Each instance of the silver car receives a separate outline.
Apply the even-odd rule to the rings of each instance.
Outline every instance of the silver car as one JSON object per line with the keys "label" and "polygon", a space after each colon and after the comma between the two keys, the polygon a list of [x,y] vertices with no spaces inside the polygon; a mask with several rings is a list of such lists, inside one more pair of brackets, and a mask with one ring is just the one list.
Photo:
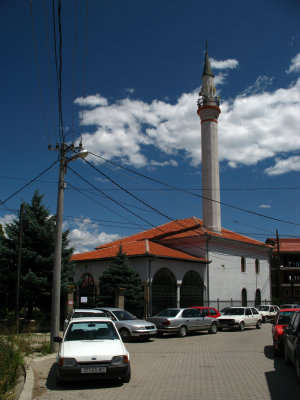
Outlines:
{"label": "silver car", "polygon": [[181,337],[185,337],[188,332],[197,331],[201,331],[206,330],[210,333],[213,334],[217,333],[218,329],[218,321],[214,318],[208,317],[201,313],[201,310],[197,309],[189,308],[167,308],[162,311],[153,317],[148,318],[148,320],[155,323],[158,331],[158,336],[161,336],[165,333],[177,333]]}
{"label": "silver car", "polygon": [[98,310],[105,312],[107,316],[113,320],[123,340],[126,341],[133,337],[138,337],[146,339],[149,339],[157,334],[157,330],[155,324],[151,322],[146,321],[137,319],[134,315],[125,310],[119,308],[103,307]]}

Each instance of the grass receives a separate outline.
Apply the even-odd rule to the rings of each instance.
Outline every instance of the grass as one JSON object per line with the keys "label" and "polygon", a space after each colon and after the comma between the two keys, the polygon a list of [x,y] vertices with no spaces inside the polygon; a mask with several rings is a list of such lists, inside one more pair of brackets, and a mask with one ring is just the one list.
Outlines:
{"label": "grass", "polygon": [[36,334],[16,334],[0,336],[0,400],[8,400],[13,399],[14,390],[19,378],[23,373],[25,365],[25,357],[44,355],[51,354],[51,349],[49,335],[45,334]]}

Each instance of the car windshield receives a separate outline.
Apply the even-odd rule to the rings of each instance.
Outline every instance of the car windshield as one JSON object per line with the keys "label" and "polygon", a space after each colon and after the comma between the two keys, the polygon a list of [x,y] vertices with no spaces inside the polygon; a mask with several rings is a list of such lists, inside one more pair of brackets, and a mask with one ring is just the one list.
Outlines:
{"label": "car windshield", "polygon": [[178,309],[166,309],[162,311],[157,314],[156,316],[161,317],[174,317],[178,314],[180,310]]}
{"label": "car windshield", "polygon": [[292,311],[283,311],[285,312],[280,312],[278,316],[277,324],[282,325],[288,325],[290,321],[291,317],[292,316],[294,312]]}
{"label": "car windshield", "polygon": [[116,318],[120,321],[132,320],[136,320],[137,318],[133,315],[127,311],[123,310],[122,310],[113,311],[113,312]]}
{"label": "car windshield", "polygon": [[244,315],[244,309],[242,308],[230,308],[224,311],[224,315]]}
{"label": "car windshield", "polygon": [[109,322],[88,321],[86,322],[71,323],[66,333],[64,341],[76,341],[89,340],[87,341],[94,340],[111,340],[120,339],[113,324]]}
{"label": "car windshield", "polygon": [[261,311],[269,311],[269,307],[267,306],[258,306],[258,310]]}
{"label": "car windshield", "polygon": [[106,317],[105,313],[101,312],[93,312],[83,311],[81,312],[75,312],[72,317],[73,318],[92,317]]}

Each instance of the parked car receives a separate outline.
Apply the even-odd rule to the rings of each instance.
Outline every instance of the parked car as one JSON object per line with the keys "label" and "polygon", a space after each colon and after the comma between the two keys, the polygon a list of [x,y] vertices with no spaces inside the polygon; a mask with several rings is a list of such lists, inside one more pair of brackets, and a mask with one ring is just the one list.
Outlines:
{"label": "parked car", "polygon": [[300,305],[298,304],[290,303],[292,304],[283,304],[279,306],[280,309],[287,308],[300,308]]}
{"label": "parked car", "polygon": [[274,321],[277,313],[278,313],[279,309],[280,308],[276,305],[259,305],[255,308],[261,313],[262,317],[262,321],[263,323],[267,322]]}
{"label": "parked car", "polygon": [[103,312],[96,309],[72,309],[74,310],[70,311],[65,321],[64,322],[64,331],[65,331],[69,323],[73,318],[92,317],[107,317],[107,315]]}
{"label": "parked car", "polygon": [[212,318],[217,318],[221,315],[219,311],[212,307],[196,306],[192,306],[194,307],[189,307],[192,308],[199,309],[201,313]]}
{"label": "parked car", "polygon": [[97,380],[108,378],[121,380],[128,383],[131,377],[130,360],[129,354],[119,334],[113,321],[108,318],[93,318],[77,318],[71,320],[63,337],[55,337],[53,341],[61,343],[56,360],[56,370],[58,382],[85,380],[95,379]]}
{"label": "parked car", "polygon": [[128,311],[118,308],[104,307],[98,310],[106,313],[107,317],[111,318],[114,322],[123,340],[127,341],[133,337],[138,337],[146,339],[156,336],[157,330],[155,324],[144,320],[140,320]]}
{"label": "parked car", "polygon": [[222,315],[217,319],[219,323],[219,330],[226,328],[233,328],[238,329],[242,331],[247,327],[255,326],[257,329],[261,329],[262,320],[262,316],[256,308],[252,307],[230,307],[229,309],[225,310],[223,315]]}
{"label": "parked car", "polygon": [[277,313],[274,324],[273,323],[272,329],[273,347],[275,355],[279,355],[283,353],[284,348],[283,337],[284,331],[288,326],[292,317],[296,311],[300,310],[300,308],[296,309],[297,308],[289,308],[285,309],[282,309]]}
{"label": "parked car", "polygon": [[148,320],[156,324],[158,336],[162,336],[165,333],[176,333],[181,337],[185,337],[189,332],[194,331],[201,331],[206,330],[210,333],[213,334],[217,333],[218,327],[218,321],[214,318],[208,317],[202,314],[200,310],[192,308],[167,308],[160,312],[156,315],[152,317],[148,318]]}
{"label": "parked car", "polygon": [[286,329],[284,333],[284,351],[286,363],[289,364],[293,363],[296,367],[297,379],[300,384],[300,311],[296,311],[292,317],[289,325]]}
{"label": "parked car", "polygon": [[227,310],[231,308],[232,307],[226,306],[228,307],[225,307],[220,310],[220,314],[223,315]]}

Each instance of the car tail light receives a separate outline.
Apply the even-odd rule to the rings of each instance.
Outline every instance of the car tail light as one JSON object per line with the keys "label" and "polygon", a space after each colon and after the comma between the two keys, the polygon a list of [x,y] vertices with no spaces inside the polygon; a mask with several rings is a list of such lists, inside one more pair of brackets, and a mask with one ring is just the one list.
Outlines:
{"label": "car tail light", "polygon": [[163,321],[162,324],[162,325],[169,326],[171,324],[169,320],[165,320],[167,321]]}

